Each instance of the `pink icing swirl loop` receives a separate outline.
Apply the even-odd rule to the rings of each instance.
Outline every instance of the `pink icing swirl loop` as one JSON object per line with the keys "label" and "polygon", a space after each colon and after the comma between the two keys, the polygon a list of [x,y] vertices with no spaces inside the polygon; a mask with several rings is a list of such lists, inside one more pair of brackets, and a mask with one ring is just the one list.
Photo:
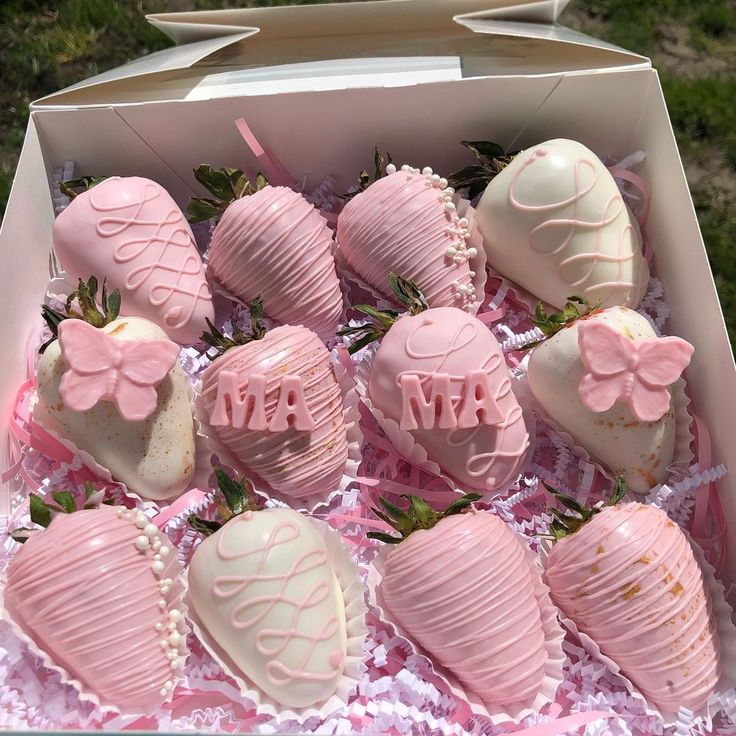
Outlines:
{"label": "pink icing swirl loop", "polygon": [[[164,322],[169,329],[181,329],[193,319],[199,301],[211,302],[211,291],[203,279],[199,284],[197,290],[184,286],[182,282],[201,273],[201,264],[193,252],[187,252],[185,259],[178,260],[166,258],[170,249],[182,248],[188,250],[196,247],[180,210],[174,206],[162,217],[150,220],[142,217],[144,206],[161,196],[162,189],[149,181],[141,187],[138,200],[123,205],[105,206],[95,199],[95,189],[90,190],[90,207],[99,213],[112,212],[117,214],[98,218],[95,229],[98,236],[112,239],[128,231],[139,229],[143,234],[118,242],[113,250],[113,258],[116,264],[124,264],[135,261],[155,248],[157,252],[148,261],[134,268],[126,275],[124,284],[126,289],[135,291],[151,279],[148,297],[151,305],[155,307],[164,306],[176,294],[186,298],[188,306],[185,310],[180,304],[172,306],[164,315]],[[173,274],[173,281],[155,279],[168,274]],[[122,215],[127,210],[129,215]]]}
{"label": "pink icing swirl loop", "polygon": [[[342,653],[337,659],[334,650],[329,657],[329,669],[322,673],[309,671],[308,667],[318,644],[333,637],[340,627],[337,616],[328,617],[313,634],[299,628],[301,618],[305,611],[320,605],[330,594],[330,587],[324,581],[305,591],[298,599],[286,594],[287,587],[298,577],[328,564],[325,551],[317,548],[310,549],[294,559],[289,568],[282,573],[266,574],[269,558],[279,546],[289,545],[299,539],[301,532],[296,522],[284,521],[273,528],[265,545],[243,553],[228,553],[225,548],[226,537],[237,524],[232,523],[223,528],[217,541],[217,553],[224,560],[235,560],[255,556],[258,560],[254,574],[239,576],[218,576],[214,578],[211,589],[214,596],[225,599],[240,595],[250,586],[265,583],[276,583],[280,585],[275,592],[251,597],[233,608],[230,623],[236,629],[248,629],[256,626],[273,612],[276,606],[287,606],[292,609],[289,624],[283,628],[261,628],[256,637],[256,648],[264,657],[273,657],[266,665],[266,674],[272,684],[282,686],[299,680],[330,681],[339,674],[343,661]],[[293,669],[276,659],[295,638],[308,642],[298,664]],[[242,515],[241,521],[250,521],[254,518],[252,513]],[[251,609],[255,609],[253,615],[247,616]]]}
{"label": "pink icing swirl loop", "polygon": [[[583,296],[597,295],[604,302],[621,289],[628,289],[629,295],[624,303],[625,306],[635,306],[635,297],[646,284],[625,279],[625,265],[633,261],[638,256],[637,249],[627,252],[626,240],[635,230],[631,223],[626,224],[619,234],[619,247],[617,255],[603,253],[602,230],[612,224],[626,207],[619,192],[614,193],[605,205],[602,216],[595,220],[584,220],[580,218],[579,209],[583,200],[594,191],[598,182],[598,172],[593,162],[583,159],[577,160],[574,170],[574,193],[569,197],[550,203],[535,205],[522,202],[516,193],[519,180],[546,150],[537,149],[514,174],[508,191],[509,203],[520,211],[550,213],[572,205],[573,211],[570,217],[551,217],[533,228],[529,234],[529,245],[534,252],[552,256],[561,254],[570,247],[573,239],[582,229],[596,233],[592,251],[576,254],[562,259],[558,266],[558,276],[574,288],[582,287]],[[602,262],[619,264],[619,279],[596,284],[594,277],[597,265]],[[558,244],[551,247],[540,244],[541,237],[549,230],[560,230],[560,240]],[[569,277],[569,267],[580,262],[589,263],[586,271],[578,278]],[[589,170],[591,177],[587,183],[583,182],[583,169]]]}

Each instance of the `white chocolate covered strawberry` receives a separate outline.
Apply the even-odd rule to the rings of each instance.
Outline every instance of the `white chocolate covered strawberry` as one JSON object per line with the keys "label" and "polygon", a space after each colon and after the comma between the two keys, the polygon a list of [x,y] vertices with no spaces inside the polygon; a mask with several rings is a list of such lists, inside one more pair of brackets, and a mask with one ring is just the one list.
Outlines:
{"label": "white chocolate covered strawberry", "polygon": [[565,312],[548,318],[539,312],[540,323],[550,336],[534,349],[529,359],[528,380],[532,393],[552,420],[615,475],[623,475],[632,491],[643,493],[667,478],[667,470],[675,455],[676,419],[671,387],[689,363],[693,350],[690,344],[678,337],[658,338],[648,320],[633,310],[622,307],[603,309],[585,307],[582,311],[573,303],[569,303]]}
{"label": "white chocolate covered strawberry", "polygon": [[215,279],[241,301],[249,303],[262,294],[266,314],[280,323],[304,325],[325,340],[333,338],[343,310],[343,301],[332,253],[332,234],[320,212],[299,193],[287,187],[271,187],[260,176],[256,187],[251,187],[240,170],[217,169],[204,165],[195,170],[195,177],[219,199],[213,200],[198,198],[190,202],[189,211],[194,214],[193,221],[219,216],[209,247],[209,267]]}
{"label": "white chocolate covered strawberry", "polygon": [[649,278],[649,269],[643,254],[638,224],[623,199],[614,179],[599,158],[581,143],[565,139],[555,139],[533,146],[514,155],[505,155],[500,147],[485,142],[465,143],[480,159],[481,165],[468,167],[450,178],[457,188],[470,187],[471,198],[480,186],[488,185],[476,207],[489,265],[540,299],[561,309],[569,294],[575,293],[604,306],[620,305],[635,308],[643,297]]}
{"label": "white chocolate covered strawberry", "polygon": [[335,693],[343,673],[347,649],[346,616],[343,594],[324,540],[309,517],[287,508],[256,509],[246,481],[237,483],[217,469],[218,484],[230,511],[230,519],[223,524],[190,517],[191,524],[208,537],[197,547],[189,568],[189,602],[199,626],[216,649],[223,652],[234,674],[246,678],[277,703],[285,707],[304,708],[324,703]]}
{"label": "white chocolate covered strawberry", "polygon": [[215,330],[203,337],[223,353],[204,371],[199,402],[209,428],[250,475],[256,475],[272,489],[293,502],[317,496],[325,497],[339,486],[348,458],[348,440],[341,389],[334,372],[329,352],[317,335],[306,327],[283,325],[266,332],[260,321],[262,305],[257,299],[251,308],[252,332],[249,336],[238,329],[230,340]]}
{"label": "white chocolate covered strawberry", "polygon": [[338,217],[337,240],[341,253],[348,264],[362,280],[391,299],[394,295],[386,287],[386,273],[396,272],[422,285],[429,307],[454,306],[475,313],[482,302],[485,279],[485,256],[475,245],[476,226],[469,218],[459,215],[453,189],[448,188],[447,181],[427,167],[422,170],[403,165],[399,171],[390,163],[384,175],[352,198]]}
{"label": "white chocolate covered strawberry", "polygon": [[104,315],[95,308],[96,280],[86,284],[82,281],[68,303],[76,296],[82,312],[69,311],[78,318],[68,318],[45,307],[45,316],[59,338],[46,346],[37,368],[38,403],[34,411],[34,419],[73,443],[78,448],[88,453],[116,479],[144,498],[162,500],[178,496],[186,489],[193,475],[195,462],[194,425],[187,378],[178,362],[179,346],[169,340],[160,327],[140,317],[117,318],[118,292],[102,298]]}
{"label": "white chocolate covered strawberry", "polygon": [[128,713],[153,714],[172,694],[176,681],[180,678],[187,653],[186,638],[188,632],[181,603],[180,567],[169,541],[143,513],[107,505],[75,511],[75,498],[68,492],[53,492],[55,517],[39,497],[31,496],[31,519],[48,529],[30,533],[22,548],[9,563],[3,596],[5,609],[15,624],[55,666],[65,671],[75,688],[97,699],[101,705]]}
{"label": "white chocolate covered strawberry", "polygon": [[472,493],[455,502],[443,513],[435,512],[417,496],[409,496],[409,510],[403,511],[381,498],[383,509],[375,512],[400,532],[399,537],[369,531],[369,536],[397,545],[388,552],[378,593],[387,611],[399,625],[434,661],[449,670],[487,705],[498,707],[533,703],[543,682],[547,660],[541,610],[533,579],[542,573],[529,559],[523,543],[498,517],[483,511],[460,512],[480,496]]}
{"label": "white chocolate covered strawberry", "polygon": [[475,317],[462,310],[450,307],[428,308],[416,286],[392,275],[396,298],[410,308],[408,314],[386,313],[364,306],[357,308],[375,319],[373,323],[345,329],[341,334],[362,336],[351,345],[351,352],[376,339],[382,340],[371,362],[367,392],[369,400],[379,412],[379,422],[392,422],[410,433],[418,444],[425,448],[428,458],[461,486],[491,493],[514,481],[520,470],[530,441],[522,412],[512,390],[511,381],[500,346],[490,330]]}
{"label": "white chocolate covered strawberry", "polygon": [[720,644],[710,599],[704,583],[704,575],[695,558],[690,543],[678,526],[660,508],[640,503],[615,504],[626,494],[626,484],[620,480],[609,506],[585,509],[568,497],[563,497],[565,504],[577,512],[576,516],[558,514],[552,530],[557,540],[548,556],[546,577],[554,601],[578,628],[597,643],[603,654],[611,658],[648,699],[667,714],[677,713],[680,708],[699,710],[714,691],[720,676]]}
{"label": "white chocolate covered strawberry", "polygon": [[204,269],[191,229],[182,212],[166,190],[154,181],[139,177],[109,177],[74,197],[67,208],[56,219],[53,229],[54,249],[66,272],[74,281],[93,273],[105,273],[109,285],[123,294],[125,315],[144,317],[161,327],[172,340],[181,344],[195,343],[206,326],[206,319],[213,319],[212,296],[205,277]]}

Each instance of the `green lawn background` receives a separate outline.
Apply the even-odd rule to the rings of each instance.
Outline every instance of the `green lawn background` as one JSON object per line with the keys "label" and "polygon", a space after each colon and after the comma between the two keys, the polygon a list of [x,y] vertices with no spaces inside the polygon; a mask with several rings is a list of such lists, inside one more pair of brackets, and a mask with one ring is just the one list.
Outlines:
{"label": "green lawn background", "polygon": [[[561,18],[565,24],[651,57],[660,73],[733,344],[736,344],[736,89],[736,0],[580,0],[572,2]],[[37,0],[0,0],[0,218],[4,210],[27,120],[29,102],[72,83],[169,45],[168,39],[144,21],[144,13],[167,11],[265,5],[310,4],[283,0],[252,2],[217,0],[60,0],[54,3]]]}

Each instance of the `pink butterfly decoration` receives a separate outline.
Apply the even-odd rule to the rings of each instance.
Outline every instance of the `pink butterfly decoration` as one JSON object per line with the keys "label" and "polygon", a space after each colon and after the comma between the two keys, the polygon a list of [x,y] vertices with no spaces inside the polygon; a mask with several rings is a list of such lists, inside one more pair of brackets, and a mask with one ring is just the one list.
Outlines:
{"label": "pink butterfly decoration", "polygon": [[82,320],[68,319],[59,324],[59,343],[66,368],[59,389],[64,402],[71,410],[82,412],[90,409],[101,401],[113,401],[122,418],[131,422],[143,421],[155,411],[158,399],[155,387],[164,379],[176,362],[181,348],[167,339],[133,340],[118,340]]}
{"label": "pink butterfly decoration", "polygon": [[579,394],[584,405],[592,411],[597,413],[609,410],[618,399],[626,403],[638,421],[657,421],[669,410],[671,399],[668,387],[678,379],[690,362],[694,349],[692,345],[678,337],[667,337],[639,340],[631,340],[601,320],[581,321],[578,330],[578,346],[586,371],[578,387]]}

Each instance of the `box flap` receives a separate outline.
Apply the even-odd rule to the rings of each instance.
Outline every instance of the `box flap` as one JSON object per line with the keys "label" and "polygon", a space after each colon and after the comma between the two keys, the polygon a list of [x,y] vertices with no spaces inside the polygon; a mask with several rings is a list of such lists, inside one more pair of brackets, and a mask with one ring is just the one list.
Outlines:
{"label": "box flap", "polygon": [[[333,76],[332,87],[383,86],[388,80],[369,60],[377,60],[379,68],[386,59],[412,58],[421,60],[440,59],[440,69],[452,61],[462,77],[514,74],[529,75],[650,65],[643,57],[554,24],[569,0],[540,0],[531,3],[512,0],[370,0],[366,2],[158,14],[147,18],[182,45],[165,50],[92,78],[35,102],[33,108],[127,104],[149,101],[188,99],[193,89],[197,98],[248,94],[248,83],[241,76],[226,76],[231,72],[257,70],[257,92],[268,91],[271,76],[279,81],[273,85],[273,93],[293,91],[283,77],[297,79],[293,90],[308,90],[312,69],[306,65],[319,62],[320,88]],[[447,79],[442,74],[424,73],[388,77],[389,84],[402,86]],[[361,74],[345,71],[343,61],[365,59]],[[207,78],[214,74],[226,74],[214,81]]]}

